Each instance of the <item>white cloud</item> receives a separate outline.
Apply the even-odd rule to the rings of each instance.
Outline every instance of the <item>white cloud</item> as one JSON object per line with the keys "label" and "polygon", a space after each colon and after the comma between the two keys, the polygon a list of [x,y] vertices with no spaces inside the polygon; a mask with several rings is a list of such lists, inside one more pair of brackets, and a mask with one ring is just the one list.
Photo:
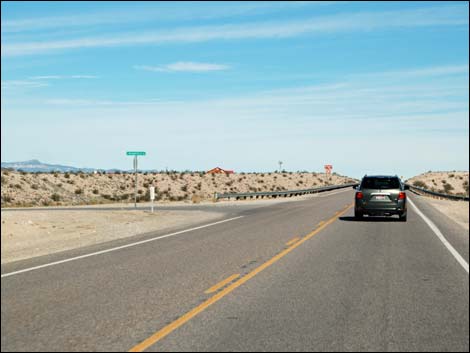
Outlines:
{"label": "white cloud", "polygon": [[469,74],[469,65],[467,64],[465,65],[460,65],[438,66],[405,70],[380,72],[367,74],[362,76],[367,78],[376,77],[399,78],[408,77],[412,77],[417,78],[424,77],[443,76],[461,74]]}
{"label": "white cloud", "polygon": [[78,13],[71,16],[69,15],[45,17],[27,18],[2,21],[1,29],[2,33],[17,33],[31,31],[36,31],[49,30],[59,28],[101,26],[138,22],[140,23],[148,21],[172,21],[179,20],[181,21],[198,19],[205,20],[217,18],[223,18],[275,12],[282,11],[289,8],[299,8],[312,5],[336,5],[338,1],[291,1],[283,2],[279,2],[265,2],[225,3],[224,6],[220,5],[216,6],[202,6],[205,4],[198,4],[198,6],[185,8],[181,6],[175,7],[148,7],[142,4],[133,4],[132,8],[128,8],[125,10],[112,10],[97,12]]}
{"label": "white cloud", "polygon": [[65,75],[67,76],[61,75],[44,75],[42,76],[33,76],[28,79],[33,80],[51,80],[70,79],[91,79],[98,78],[98,76],[90,75]]}
{"label": "white cloud", "polygon": [[170,64],[157,66],[153,66],[139,65],[134,66],[135,69],[148,71],[159,72],[204,72],[219,71],[228,70],[231,66],[220,64],[209,63],[191,62],[176,62]]}
{"label": "white cloud", "polygon": [[431,26],[447,26],[468,25],[468,6],[448,6],[431,8],[397,11],[346,13],[335,15],[311,18],[307,20],[284,22],[272,22],[250,23],[214,26],[179,28],[156,32],[147,32],[127,34],[123,33],[109,36],[80,38],[56,41],[25,42],[10,44],[2,44],[1,50],[2,56],[14,56],[47,53],[69,49],[153,44],[201,42],[216,40],[285,38],[309,34],[319,34],[340,32],[367,31],[396,28],[408,28]]}
{"label": "white cloud", "polygon": [[43,82],[32,81],[26,80],[4,80],[6,81],[1,81],[1,87],[2,89],[21,88],[36,88],[48,86],[48,84]]}

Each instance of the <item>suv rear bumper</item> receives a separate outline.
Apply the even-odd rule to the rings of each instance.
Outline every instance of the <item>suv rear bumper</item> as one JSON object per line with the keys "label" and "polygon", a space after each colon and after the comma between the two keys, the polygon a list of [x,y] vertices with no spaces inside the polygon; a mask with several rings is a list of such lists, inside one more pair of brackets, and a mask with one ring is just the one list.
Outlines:
{"label": "suv rear bumper", "polygon": [[361,213],[367,215],[379,216],[394,215],[401,215],[407,212],[406,203],[401,203],[393,205],[388,205],[384,207],[377,205],[372,206],[369,204],[365,207],[364,207],[356,202],[355,207],[355,213]]}

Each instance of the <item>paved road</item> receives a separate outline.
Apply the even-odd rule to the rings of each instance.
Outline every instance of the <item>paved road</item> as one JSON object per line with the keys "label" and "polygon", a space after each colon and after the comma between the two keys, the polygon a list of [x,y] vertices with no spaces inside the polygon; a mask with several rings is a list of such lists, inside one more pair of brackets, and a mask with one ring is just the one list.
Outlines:
{"label": "paved road", "polygon": [[[354,191],[350,190],[332,195],[232,212],[227,218],[244,216],[230,221],[134,246],[2,278],[1,295],[1,351],[116,351],[144,349],[148,351],[276,351],[280,350],[319,351],[396,350],[437,351],[469,351],[469,276],[465,270],[428,226],[410,206],[407,223],[384,218],[354,221],[350,207]],[[468,233],[426,204],[426,200],[411,194],[412,200],[439,228],[468,264]],[[2,266],[2,276],[13,271],[127,244],[133,240],[125,240]],[[232,282],[212,293],[205,293],[208,289],[232,275]],[[143,240],[164,235],[157,233],[136,239]]]}

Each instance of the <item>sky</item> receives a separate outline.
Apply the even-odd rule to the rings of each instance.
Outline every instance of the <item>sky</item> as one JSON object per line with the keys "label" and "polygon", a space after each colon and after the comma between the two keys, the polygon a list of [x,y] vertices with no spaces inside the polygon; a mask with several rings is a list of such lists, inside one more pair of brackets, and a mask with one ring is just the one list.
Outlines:
{"label": "sky", "polygon": [[139,169],[207,170],[217,166],[238,172],[275,171],[280,160],[287,171],[323,171],[324,164],[333,164],[333,172],[355,177],[371,174],[390,174],[409,177],[431,170],[469,170],[469,2],[303,2],[17,2],[1,1],[1,161],[8,162],[38,159],[42,162],[96,168],[132,169],[132,157],[126,156],[126,151],[145,151],[148,155],[139,158]]}

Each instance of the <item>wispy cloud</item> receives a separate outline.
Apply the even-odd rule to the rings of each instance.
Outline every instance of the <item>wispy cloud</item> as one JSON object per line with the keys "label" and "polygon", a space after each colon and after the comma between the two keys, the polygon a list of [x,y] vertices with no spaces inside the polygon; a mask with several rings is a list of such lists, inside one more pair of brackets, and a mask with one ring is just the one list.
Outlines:
{"label": "wispy cloud", "polygon": [[98,78],[98,76],[92,75],[45,75],[41,76],[33,76],[28,78],[31,80],[51,80],[70,79],[93,79]]}
{"label": "wispy cloud", "polygon": [[[251,119],[259,120],[268,119],[275,124],[277,120],[285,118],[310,121],[312,122],[342,120],[346,121],[373,120],[378,123],[386,119],[393,124],[397,119],[410,122],[414,120],[424,121],[428,117],[450,116],[464,118],[468,115],[468,84],[462,81],[462,77],[457,77],[448,68],[453,66],[438,66],[431,68],[412,69],[397,71],[397,73],[419,72],[428,75],[424,82],[396,81],[389,77],[378,80],[368,80],[369,74],[351,77],[343,82],[334,82],[327,84],[254,92],[243,96],[203,100],[167,101],[159,101],[150,99],[135,101],[125,101],[74,99],[61,99],[47,100],[45,104],[58,106],[97,107],[120,110],[127,106],[133,106],[133,109],[142,109],[142,114],[156,115],[170,119],[185,116],[197,117],[202,116],[216,119],[222,114],[228,119],[242,120]],[[443,79],[434,75],[438,72],[447,72],[452,80]],[[433,125],[446,124],[445,120],[440,121],[436,118]]]}
{"label": "wispy cloud", "polygon": [[51,30],[57,28],[62,28],[100,26],[106,26],[114,24],[121,24],[137,22],[141,23],[151,21],[165,21],[204,20],[270,13],[309,6],[316,5],[333,5],[339,3],[336,1],[291,1],[281,2],[264,2],[228,3],[216,6],[207,6],[203,3],[193,8],[186,8],[182,7],[174,8],[151,6],[147,4],[138,3],[125,10],[113,10],[92,12],[69,15],[18,19],[2,21],[1,33],[15,33],[33,31]]}
{"label": "wispy cloud", "polygon": [[394,71],[389,71],[366,74],[365,77],[382,77],[395,78],[412,77],[416,78],[425,77],[442,76],[464,74],[469,74],[469,64],[464,65],[457,65],[439,66],[420,68],[404,70]]}
{"label": "wispy cloud", "polygon": [[287,38],[296,36],[343,32],[364,31],[398,28],[409,28],[433,26],[451,26],[468,25],[468,6],[458,6],[453,6],[397,11],[345,13],[337,15],[317,17],[302,21],[249,23],[214,26],[179,28],[156,32],[147,32],[96,37],[90,37],[56,41],[26,42],[10,44],[2,44],[1,50],[2,56],[14,56],[50,53],[62,50],[85,48],[121,46],[152,44],[202,42],[217,40]]}
{"label": "wispy cloud", "polygon": [[49,86],[49,84],[44,82],[33,81],[27,80],[7,80],[3,81],[2,79],[1,83],[1,87],[2,89],[21,88],[37,88],[42,87]]}
{"label": "wispy cloud", "polygon": [[134,69],[141,70],[156,72],[205,72],[218,71],[229,70],[230,66],[222,64],[207,63],[195,62],[176,62],[171,64],[155,66],[139,65],[134,66]]}

